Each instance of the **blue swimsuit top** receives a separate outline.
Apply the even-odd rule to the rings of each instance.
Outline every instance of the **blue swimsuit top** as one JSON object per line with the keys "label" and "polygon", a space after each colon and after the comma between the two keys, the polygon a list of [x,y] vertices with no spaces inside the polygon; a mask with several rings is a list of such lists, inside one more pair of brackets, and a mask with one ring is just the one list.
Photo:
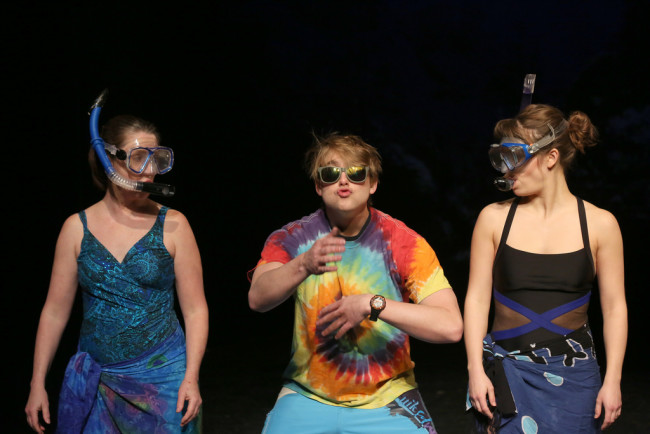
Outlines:
{"label": "blue swimsuit top", "polygon": [[168,207],[162,207],[153,226],[148,233],[134,244],[120,263],[94,236],[88,229],[85,211],[79,213],[84,230],[80,253],[77,259],[79,283],[82,289],[83,315],[79,345],[79,350],[88,352],[99,364],[113,363],[133,359],[162,341],[173,333],[179,325],[174,308],[174,292],[175,284],[174,261],[163,243],[163,226]]}
{"label": "blue swimsuit top", "polygon": [[525,316],[530,322],[515,328],[491,332],[493,339],[499,341],[510,340],[518,347],[527,342],[541,342],[569,334],[572,330],[553,324],[552,320],[589,302],[595,276],[595,269],[590,247],[584,205],[581,199],[576,197],[584,248],[574,252],[558,254],[541,254],[526,252],[511,247],[506,244],[512,222],[519,202],[518,198],[512,202],[495,257],[493,268],[494,297],[496,301]]}

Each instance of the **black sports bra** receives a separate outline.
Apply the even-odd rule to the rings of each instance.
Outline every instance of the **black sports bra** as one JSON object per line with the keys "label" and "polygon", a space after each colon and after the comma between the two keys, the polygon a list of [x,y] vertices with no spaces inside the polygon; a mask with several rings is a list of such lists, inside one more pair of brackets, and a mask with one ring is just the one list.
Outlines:
{"label": "black sports bra", "polygon": [[511,339],[532,333],[531,340],[550,339],[559,335],[565,335],[573,331],[556,325],[550,322],[555,318],[588,303],[595,276],[595,269],[590,247],[584,205],[581,199],[576,197],[584,248],[574,252],[558,254],[540,254],[521,251],[507,245],[507,239],[520,198],[513,201],[506,220],[493,265],[493,285],[495,300],[504,305],[527,317],[531,321],[521,326],[506,330],[492,331],[493,339],[498,340]]}

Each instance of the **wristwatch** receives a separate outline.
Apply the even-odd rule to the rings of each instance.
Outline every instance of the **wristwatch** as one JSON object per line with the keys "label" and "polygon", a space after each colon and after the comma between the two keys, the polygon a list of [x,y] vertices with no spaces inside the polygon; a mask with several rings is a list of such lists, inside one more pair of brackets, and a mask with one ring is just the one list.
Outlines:
{"label": "wristwatch", "polygon": [[371,311],[369,319],[371,321],[377,321],[379,314],[385,309],[386,305],[386,300],[383,296],[379,295],[374,295],[370,301],[370,305]]}

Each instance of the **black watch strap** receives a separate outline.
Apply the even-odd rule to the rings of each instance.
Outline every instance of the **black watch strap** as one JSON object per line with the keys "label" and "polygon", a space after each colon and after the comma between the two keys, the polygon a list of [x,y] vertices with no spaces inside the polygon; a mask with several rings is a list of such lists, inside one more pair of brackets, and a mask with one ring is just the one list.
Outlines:
{"label": "black watch strap", "polygon": [[371,321],[377,321],[379,314],[383,311],[386,306],[386,301],[384,297],[379,295],[374,295],[370,301],[370,305],[371,311],[369,319]]}

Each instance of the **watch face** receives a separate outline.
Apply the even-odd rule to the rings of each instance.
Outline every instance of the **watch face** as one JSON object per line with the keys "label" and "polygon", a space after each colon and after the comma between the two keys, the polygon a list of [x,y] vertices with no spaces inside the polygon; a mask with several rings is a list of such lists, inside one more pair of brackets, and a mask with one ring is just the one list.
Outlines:
{"label": "watch face", "polygon": [[383,309],[383,308],[385,304],[385,300],[382,297],[374,296],[371,302],[372,307],[376,309]]}

